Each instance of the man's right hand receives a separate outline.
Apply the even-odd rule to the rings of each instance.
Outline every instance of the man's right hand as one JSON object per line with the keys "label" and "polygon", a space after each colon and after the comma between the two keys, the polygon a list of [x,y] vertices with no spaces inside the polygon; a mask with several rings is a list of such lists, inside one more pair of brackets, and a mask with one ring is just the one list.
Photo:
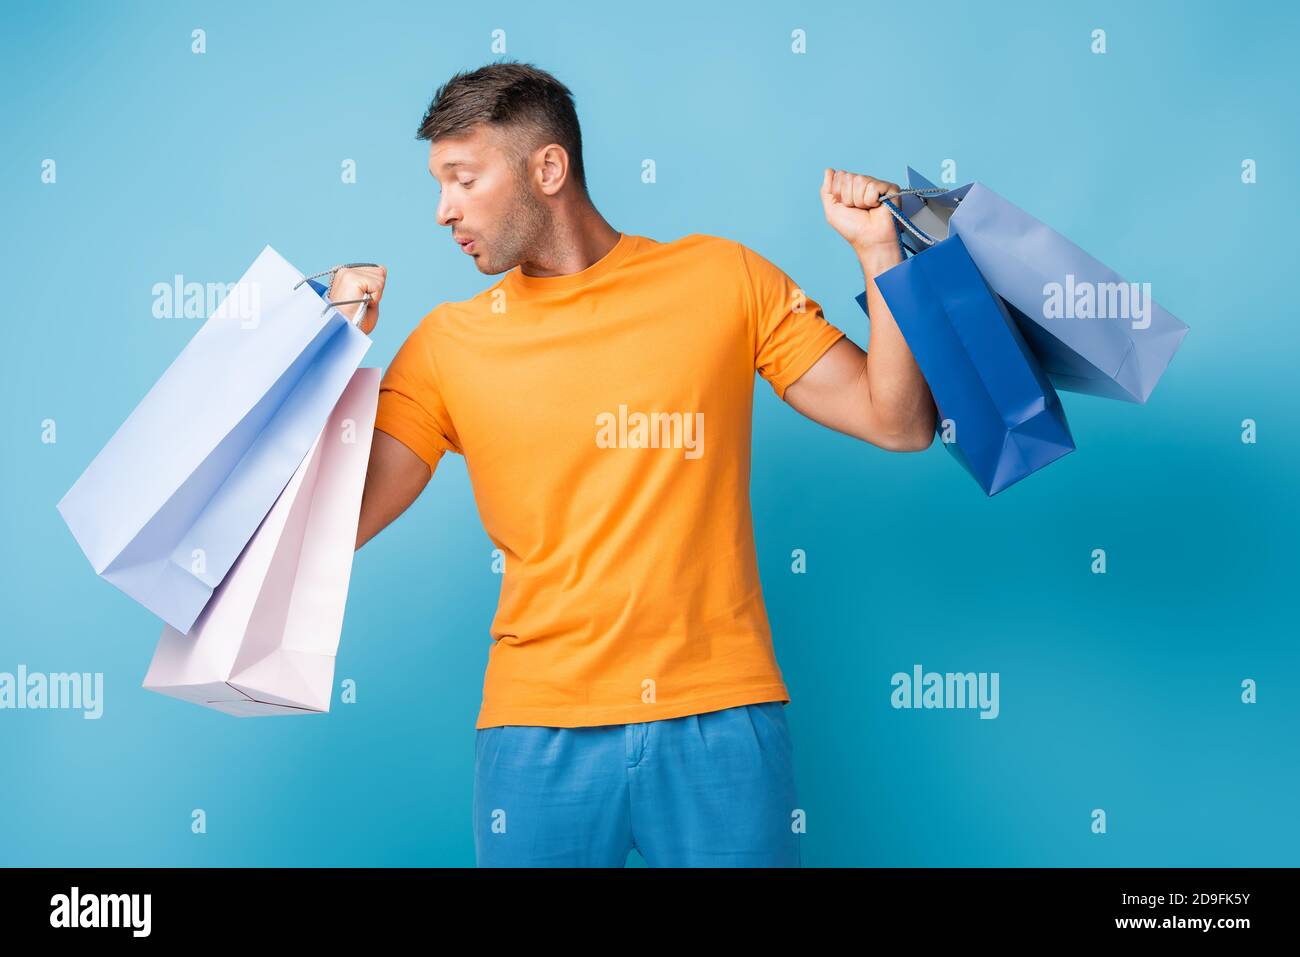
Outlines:
{"label": "man's right hand", "polygon": [[[361,266],[341,269],[335,273],[327,297],[331,301],[337,302],[363,298],[368,292],[372,301],[366,304],[366,312],[359,327],[362,332],[368,334],[376,327],[379,314],[379,305],[386,282],[386,268],[382,266]],[[353,303],[339,307],[339,312],[349,319],[354,317],[361,304]]]}

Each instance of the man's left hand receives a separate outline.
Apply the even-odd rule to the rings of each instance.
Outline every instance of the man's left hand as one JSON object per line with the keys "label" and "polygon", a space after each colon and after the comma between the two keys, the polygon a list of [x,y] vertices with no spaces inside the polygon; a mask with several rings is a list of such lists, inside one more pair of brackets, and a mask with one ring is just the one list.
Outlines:
{"label": "man's left hand", "polygon": [[893,216],[880,200],[880,196],[899,192],[899,185],[864,175],[826,167],[820,193],[827,221],[860,255],[883,250],[895,255],[898,250],[897,230]]}

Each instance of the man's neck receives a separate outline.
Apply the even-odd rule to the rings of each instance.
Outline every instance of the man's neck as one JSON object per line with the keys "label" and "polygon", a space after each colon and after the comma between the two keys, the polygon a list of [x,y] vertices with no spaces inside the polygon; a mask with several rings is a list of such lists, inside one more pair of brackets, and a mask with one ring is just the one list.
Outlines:
{"label": "man's neck", "polygon": [[587,205],[585,210],[572,217],[558,217],[549,236],[547,246],[534,257],[520,264],[521,273],[531,277],[547,277],[567,275],[582,271],[601,259],[610,252],[620,239],[621,233],[612,227],[594,207]]}

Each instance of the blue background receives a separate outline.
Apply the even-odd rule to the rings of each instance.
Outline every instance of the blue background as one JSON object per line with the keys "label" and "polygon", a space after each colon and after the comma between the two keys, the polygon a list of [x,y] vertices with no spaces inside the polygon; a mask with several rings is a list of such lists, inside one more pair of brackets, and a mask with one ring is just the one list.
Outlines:
{"label": "blue background", "polygon": [[[456,71],[492,62],[491,30],[505,29],[508,55],[553,71],[576,92],[593,200],[616,228],[666,241],[696,231],[733,237],[777,262],[862,344],[861,274],[849,247],[825,224],[816,190],[828,165],[902,181],[908,162],[935,180],[945,159],[1027,209],[1154,294],[1192,329],[1148,406],[1062,394],[1079,450],[990,500],[937,444],[921,455],[893,455],[803,420],[758,379],[752,489],[761,571],[779,659],[787,679],[808,865],[1297,865],[1300,853],[1295,587],[1296,347],[1292,181],[1297,153],[1295,15],[1268,4],[1233,26],[1214,3],[766,4],[710,10],[696,3],[608,6],[369,4],[30,4],[12,8],[0,38],[6,147],[0,154],[8,315],[0,407],[7,454],[1,477],[0,670],[104,672],[105,716],[90,722],[74,711],[0,711],[0,863],[30,865],[473,865],[469,819],[474,726],[498,587],[462,459],[447,455],[420,501],[357,557],[336,676],[357,681],[359,701],[318,717],[243,721],[140,689],[160,622],[92,573],[54,505],[201,323],[151,315],[155,282],[234,282],[268,241],[305,272],[353,259],[386,263],[391,276],[368,365],[385,365],[412,326],[438,301],[470,297],[487,283],[433,220],[437,194],[414,131],[435,87]],[[928,670],[1000,672],[1002,712],[892,710],[890,676],[919,663]],[[1258,420],[1259,444],[1241,443],[1242,419]],[[1258,681],[1259,703],[1240,703],[1242,679]],[[790,573],[793,548],[807,550],[808,574]],[[1091,809],[1107,811],[1108,834],[1091,833]],[[1108,53],[1090,53],[1092,29],[1106,29]],[[1257,160],[1259,183],[1241,184],[1244,158]],[[790,52],[792,29],[807,30],[807,54]],[[1107,549],[1108,574],[1089,571],[1096,547]],[[207,834],[191,834],[192,809],[207,811]],[[658,183],[641,183],[642,159],[656,159]],[[40,442],[43,419],[57,420],[57,444]],[[191,53],[192,29],[206,29],[207,53]],[[40,182],[45,158],[57,160],[57,184]],[[340,163],[356,160],[357,184],[341,183]]]}

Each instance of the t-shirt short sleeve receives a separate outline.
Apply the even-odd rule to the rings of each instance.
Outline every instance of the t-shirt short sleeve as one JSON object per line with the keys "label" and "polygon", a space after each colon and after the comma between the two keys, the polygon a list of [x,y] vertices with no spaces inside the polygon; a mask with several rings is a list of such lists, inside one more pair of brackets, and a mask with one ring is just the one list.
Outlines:
{"label": "t-shirt short sleeve", "polygon": [[783,399],[786,389],[803,375],[845,332],[826,320],[819,303],[809,297],[777,266],[749,248],[738,244],[750,292],[751,320],[755,354],[755,368],[771,385],[778,396]]}
{"label": "t-shirt short sleeve", "polygon": [[399,349],[381,379],[375,428],[404,443],[434,470],[445,451],[461,453],[454,429],[444,403],[435,362],[432,323],[435,313],[431,313],[410,334]]}

